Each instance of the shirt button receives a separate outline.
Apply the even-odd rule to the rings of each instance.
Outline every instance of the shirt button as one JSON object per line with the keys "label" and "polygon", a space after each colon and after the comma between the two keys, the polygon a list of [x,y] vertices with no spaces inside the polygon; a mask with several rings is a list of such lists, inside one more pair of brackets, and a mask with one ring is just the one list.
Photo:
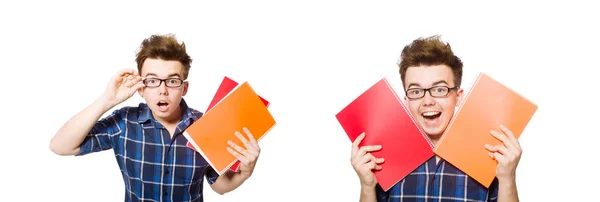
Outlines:
{"label": "shirt button", "polygon": [[167,193],[166,191],[162,193],[166,196],[168,196],[168,192]]}
{"label": "shirt button", "polygon": [[169,170],[165,170],[165,174],[169,174]]}

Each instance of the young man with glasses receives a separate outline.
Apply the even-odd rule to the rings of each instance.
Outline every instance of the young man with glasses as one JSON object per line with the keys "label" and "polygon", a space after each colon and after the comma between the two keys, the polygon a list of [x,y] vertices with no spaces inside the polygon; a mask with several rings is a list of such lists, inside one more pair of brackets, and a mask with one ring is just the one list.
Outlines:
{"label": "young man with glasses", "polygon": [[[508,128],[501,126],[503,132],[493,131],[489,134],[504,142],[500,145],[481,145],[489,150],[490,157],[497,160],[496,177],[489,189],[479,183],[449,163],[436,156],[424,163],[386,192],[378,184],[372,170],[383,169],[379,164],[383,162],[385,158],[376,158],[369,153],[382,149],[380,145],[358,146],[366,134],[361,134],[353,143],[351,157],[351,163],[360,179],[361,185],[360,202],[407,201],[518,201],[515,172],[522,152],[518,141]],[[449,123],[454,114],[455,109],[463,99],[463,89],[460,88],[462,75],[462,62],[452,51],[450,45],[441,41],[438,35],[426,38],[420,38],[405,46],[401,54],[400,74],[405,92],[405,101],[412,115],[435,146]]]}
{"label": "young man with glasses", "polygon": [[[251,176],[261,149],[250,132],[244,128],[247,139],[239,132],[235,133],[245,145],[247,150],[232,143],[228,149],[241,163],[239,172],[228,172],[220,177],[201,155],[186,146],[187,140],[182,134],[185,129],[201,117],[202,113],[189,107],[182,97],[188,92],[189,83],[186,81],[192,60],[186,52],[185,43],[179,44],[174,35],[153,35],[141,43],[141,49],[137,54],[137,71],[130,69],[121,70],[111,79],[104,93],[93,103],[66,122],[53,138],[49,148],[58,155],[74,155],[79,156],[110,149],[113,149],[125,183],[125,201],[203,201],[203,180],[205,176],[212,189],[220,195],[235,189]],[[146,100],[135,107],[124,107],[116,110],[107,117],[100,119],[104,113],[131,97],[137,92]]]}

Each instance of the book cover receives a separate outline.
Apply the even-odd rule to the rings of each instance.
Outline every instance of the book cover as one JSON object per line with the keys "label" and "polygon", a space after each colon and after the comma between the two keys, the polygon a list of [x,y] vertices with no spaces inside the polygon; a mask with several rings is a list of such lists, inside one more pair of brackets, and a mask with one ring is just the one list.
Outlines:
{"label": "book cover", "polygon": [[434,150],[434,153],[464,172],[486,187],[490,186],[496,174],[496,170],[497,162],[488,156],[488,151],[484,146],[485,144],[496,145],[503,144],[489,133],[491,129],[502,132],[499,127],[502,124],[512,131],[518,139],[538,108],[536,104],[483,73],[479,73],[471,88],[456,112]]}
{"label": "book cover", "polygon": [[218,174],[222,175],[238,160],[226,150],[228,146],[227,142],[231,141],[240,146],[244,147],[240,140],[233,134],[237,131],[243,131],[243,127],[247,127],[252,133],[256,140],[260,141],[264,136],[276,123],[274,119],[263,102],[251,87],[248,82],[244,82],[227,95],[210,110],[185,130],[184,135],[190,142],[195,149],[204,157]]}
{"label": "book cover", "polygon": [[[235,88],[238,84],[237,82],[225,76],[218,88],[214,96],[205,112],[207,112],[217,103],[221,100]],[[239,171],[239,167],[240,163],[239,161],[235,161],[237,162],[229,169],[235,172]],[[262,102],[268,107],[270,103],[268,101],[263,98],[259,96]],[[196,150],[189,141],[186,146],[190,148]]]}
{"label": "book cover", "polygon": [[365,132],[365,137],[359,146],[372,145],[381,145],[383,149],[370,153],[377,158],[384,158],[385,160],[381,165],[383,169],[374,172],[378,182],[381,186],[386,191],[401,180],[434,155],[433,150],[433,146],[429,139],[417,124],[413,117],[384,77],[360,95],[337,114],[336,118],[351,141],[352,143],[361,133]]}

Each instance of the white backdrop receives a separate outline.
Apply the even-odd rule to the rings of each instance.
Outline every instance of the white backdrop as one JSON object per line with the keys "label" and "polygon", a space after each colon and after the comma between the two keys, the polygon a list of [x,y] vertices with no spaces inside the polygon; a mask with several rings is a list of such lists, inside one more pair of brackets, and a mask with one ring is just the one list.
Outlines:
{"label": "white backdrop", "polygon": [[[135,53],[141,41],[152,34],[174,33],[186,44],[193,59],[188,96],[184,97],[191,106],[200,110],[205,109],[224,75],[240,82],[247,80],[258,92],[272,103],[270,109],[279,124],[260,142],[262,150],[254,175],[237,190],[222,196],[205,187],[205,201],[358,201],[359,181],[350,164],[350,142],[333,116],[353,99],[385,75],[398,91],[401,85],[396,63],[402,47],[418,37],[440,34],[464,61],[464,87],[468,87],[477,72],[485,72],[538,104],[539,108],[520,140],[524,151],[517,173],[521,201],[576,201],[588,199],[600,177],[592,172],[596,168],[590,165],[600,134],[597,129],[598,102],[590,96],[597,92],[597,77],[592,74],[598,67],[599,32],[595,25],[600,17],[596,6],[579,3],[513,3],[483,4],[478,2],[462,3],[409,3],[342,1],[305,1],[296,2],[252,1],[200,3],[131,1],[82,3],[78,1],[46,1],[11,3],[0,2],[0,64],[2,79],[2,147],[2,182],[10,188],[1,190],[6,201],[122,201],[124,197],[123,181],[111,150],[80,157],[60,157],[49,151],[49,141],[66,120],[88,105],[102,93],[111,76],[121,68],[135,68]],[[136,104],[144,100],[137,95],[118,107]]]}

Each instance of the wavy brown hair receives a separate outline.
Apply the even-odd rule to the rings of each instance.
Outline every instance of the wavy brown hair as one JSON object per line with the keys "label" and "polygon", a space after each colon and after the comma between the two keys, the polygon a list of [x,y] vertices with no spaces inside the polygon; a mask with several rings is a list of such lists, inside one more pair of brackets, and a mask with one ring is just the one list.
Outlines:
{"label": "wavy brown hair", "polygon": [[183,79],[187,79],[192,60],[190,56],[187,54],[186,49],[185,43],[179,43],[176,38],[174,34],[168,34],[166,35],[153,35],[150,37],[143,40],[140,47],[140,51],[136,55],[136,60],[138,72],[142,73],[141,72],[144,61],[148,58],[155,59],[160,59],[170,61],[179,61],[183,65],[184,69],[183,75]]}
{"label": "wavy brown hair", "polygon": [[404,47],[401,54],[399,66],[399,70],[403,84],[404,85],[406,71],[410,67],[441,65],[445,65],[451,68],[453,74],[455,86],[460,88],[463,70],[463,64],[460,58],[455,55],[452,50],[450,44],[441,41],[439,34],[425,38],[419,38],[415,40],[410,44]]}

